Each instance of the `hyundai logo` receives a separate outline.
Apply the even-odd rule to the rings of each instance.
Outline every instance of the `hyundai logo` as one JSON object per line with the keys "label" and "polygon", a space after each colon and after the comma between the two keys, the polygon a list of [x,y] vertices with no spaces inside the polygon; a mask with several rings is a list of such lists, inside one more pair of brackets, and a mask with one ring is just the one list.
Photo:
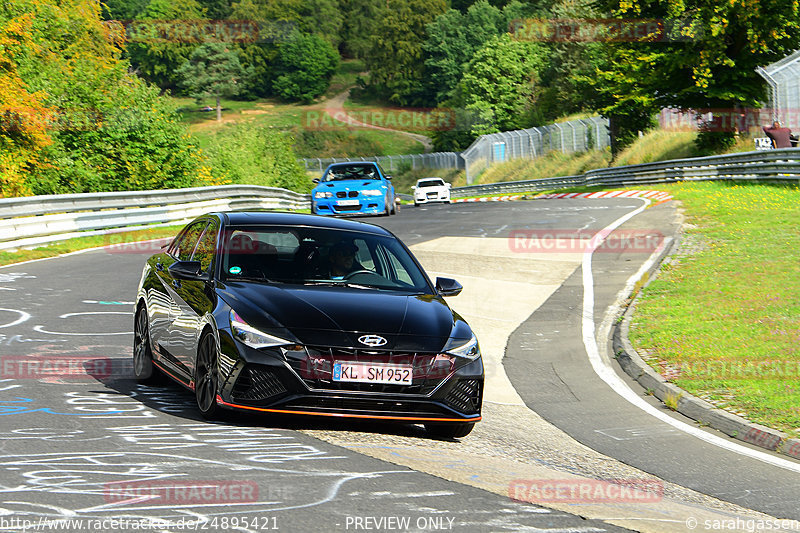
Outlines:
{"label": "hyundai logo", "polygon": [[386,339],[380,336],[376,335],[364,335],[360,337],[359,336],[358,341],[363,344],[372,347],[377,347],[385,345],[388,341]]}

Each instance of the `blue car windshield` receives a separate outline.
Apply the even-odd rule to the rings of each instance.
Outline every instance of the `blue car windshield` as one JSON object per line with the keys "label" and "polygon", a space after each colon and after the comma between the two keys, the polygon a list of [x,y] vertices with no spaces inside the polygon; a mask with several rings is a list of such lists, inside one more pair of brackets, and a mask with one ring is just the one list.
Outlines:
{"label": "blue car windshield", "polygon": [[373,164],[363,164],[340,165],[329,167],[322,179],[323,182],[346,180],[377,180],[381,179],[379,172]]}

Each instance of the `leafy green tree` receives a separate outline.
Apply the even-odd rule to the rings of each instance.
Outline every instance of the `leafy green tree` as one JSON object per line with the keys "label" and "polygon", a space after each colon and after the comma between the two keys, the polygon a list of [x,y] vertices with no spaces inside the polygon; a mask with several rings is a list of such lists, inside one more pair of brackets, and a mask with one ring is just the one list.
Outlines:
{"label": "leafy green tree", "polygon": [[135,22],[131,27],[131,40],[127,46],[132,66],[142,78],[157,85],[163,90],[173,90],[179,87],[180,79],[177,75],[177,70],[184,62],[198,45],[198,40],[202,35],[186,35],[183,30],[187,25],[205,18],[205,11],[197,0],[151,0],[144,11],[137,16]]}
{"label": "leafy green tree", "polygon": [[339,49],[349,57],[364,58],[369,52],[371,45],[371,37],[382,6],[383,0],[340,0],[340,9],[343,17],[342,32],[342,42]]}
{"label": "leafy green tree", "polygon": [[423,44],[426,57],[425,62],[428,82],[435,93],[437,102],[441,102],[451,96],[463,73],[463,69],[476,52],[491,38],[506,32],[508,27],[506,19],[501,10],[493,6],[486,0],[480,0],[470,6],[465,14],[453,9],[449,10],[427,26],[427,38]]}
{"label": "leafy green tree", "polygon": [[14,76],[0,76],[0,103],[28,111],[22,118],[36,116],[36,121],[4,124],[0,131],[0,195],[40,194],[164,188],[209,184],[216,181],[199,150],[193,146],[172,105],[158,94],[159,90],[129,73],[129,63],[121,58],[120,29],[102,22],[99,3],[87,3],[82,0],[63,0],[57,5],[39,0],[19,0],[0,8],[0,69]]}
{"label": "leafy green tree", "polygon": [[[712,2],[708,0],[605,0],[599,4],[618,18],[651,18],[668,20],[667,28],[659,42],[643,43],[621,43],[609,45],[611,58],[622,58],[622,62],[609,61],[597,81],[616,81],[617,85],[608,88],[615,94],[634,86],[636,98],[651,98],[657,107],[677,107],[687,109],[726,109],[732,111],[742,107],[758,106],[766,92],[765,83],[756,72],[755,67],[772,63],[795,49],[800,38],[800,4],[792,0],[765,0],[754,3],[747,0],[733,0],[726,2]],[[721,143],[729,142],[733,135],[732,131],[718,137]]]}
{"label": "leafy green tree", "polygon": [[472,128],[472,134],[479,135],[499,131],[516,129],[526,126],[523,122],[525,114],[534,105],[539,71],[544,63],[544,48],[538,43],[515,41],[506,34],[489,40],[475,55],[466,68],[458,89],[461,94],[457,97],[463,104],[465,109],[472,112],[477,118],[477,122]]}
{"label": "leafy green tree", "polygon": [[273,85],[274,92],[285,100],[311,103],[315,98],[324,94],[330,84],[330,80],[338,67],[339,61],[339,55],[335,48],[328,42],[316,35],[303,35],[296,31],[291,38],[280,45],[275,70],[277,76]]}
{"label": "leafy green tree", "polygon": [[382,8],[374,27],[370,42],[370,50],[365,58],[365,62],[370,72],[370,84],[389,100],[404,105],[421,102],[427,99],[424,93],[424,52],[422,45],[426,37],[426,25],[433,21],[439,15],[445,12],[447,6],[445,0],[386,0],[386,7]]}
{"label": "leafy green tree", "polygon": [[221,122],[221,98],[235,96],[240,93],[250,72],[243,68],[236,53],[223,43],[206,43],[196,48],[191,55],[181,66],[178,70],[182,85],[192,97],[199,99],[212,97],[216,99],[216,110],[217,120]]}

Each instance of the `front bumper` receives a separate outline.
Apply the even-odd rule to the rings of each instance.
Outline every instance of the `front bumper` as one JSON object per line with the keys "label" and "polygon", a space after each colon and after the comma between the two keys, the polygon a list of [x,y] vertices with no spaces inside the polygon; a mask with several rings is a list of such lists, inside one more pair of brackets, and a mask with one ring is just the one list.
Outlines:
{"label": "front bumper", "polygon": [[312,200],[315,213],[321,215],[353,216],[362,215],[374,215],[383,214],[385,210],[385,202],[382,197],[359,199],[358,205],[346,206],[338,205],[335,199],[328,200],[326,199]]}
{"label": "front bumper", "polygon": [[[358,350],[328,350],[308,347],[279,355],[277,349],[261,351],[250,348],[234,340],[224,331],[220,331],[222,353],[220,359],[220,391],[216,400],[219,405],[227,408],[268,413],[391,420],[408,423],[443,422],[475,422],[481,420],[481,408],[484,380],[481,358],[471,361],[457,360],[443,371],[434,368],[430,361],[438,356],[431,354],[384,354],[388,363],[401,359],[414,367],[412,386],[333,382],[330,378],[330,362],[344,358],[359,358]],[[376,360],[373,351],[370,360]]]}
{"label": "front bumper", "polygon": [[450,201],[450,196],[446,194],[438,194],[435,196],[429,196],[427,195],[423,196],[419,196],[415,195],[414,198],[415,203],[420,204],[426,203],[441,202],[446,203]]}

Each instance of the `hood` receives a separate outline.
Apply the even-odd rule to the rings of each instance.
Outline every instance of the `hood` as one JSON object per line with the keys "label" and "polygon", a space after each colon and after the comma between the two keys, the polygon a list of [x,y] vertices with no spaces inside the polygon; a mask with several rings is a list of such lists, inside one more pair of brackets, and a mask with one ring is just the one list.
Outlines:
{"label": "hood", "polygon": [[366,188],[378,188],[386,185],[382,180],[372,180],[358,179],[356,180],[339,180],[327,182],[323,182],[317,185],[313,190],[318,191],[353,190],[360,190]]}
{"label": "hood", "polygon": [[367,348],[357,339],[364,335],[380,335],[388,341],[377,349],[428,352],[440,351],[455,330],[468,340],[470,334],[465,322],[438,296],[340,287],[285,285],[272,285],[243,282],[233,282],[219,288],[220,296],[249,324],[268,333],[288,330],[300,344],[356,348]]}

